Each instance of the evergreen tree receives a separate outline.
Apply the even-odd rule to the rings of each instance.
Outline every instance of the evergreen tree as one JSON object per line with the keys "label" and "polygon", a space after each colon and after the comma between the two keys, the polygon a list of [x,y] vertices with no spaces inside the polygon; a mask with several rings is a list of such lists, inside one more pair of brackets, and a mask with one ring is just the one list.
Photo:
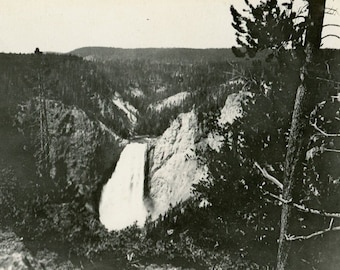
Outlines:
{"label": "evergreen tree", "polygon": [[300,49],[303,45],[303,34],[305,30],[306,24],[304,20],[299,23],[294,23],[294,20],[300,15],[293,11],[293,5],[292,1],[284,4],[280,7],[277,0],[271,0],[263,1],[257,6],[252,5],[249,0],[244,0],[247,6],[246,15],[241,15],[232,5],[230,9],[233,19],[232,25],[236,31],[236,41],[245,51],[239,48],[233,47],[233,51],[237,57],[242,57],[246,55],[253,57],[260,51],[267,50],[269,51],[267,56],[269,61],[274,56],[283,62],[285,53],[287,48]]}
{"label": "evergreen tree", "polygon": [[[257,6],[251,5],[248,0],[245,1],[248,7],[248,16],[243,16],[232,6],[231,11],[234,20],[233,25],[237,32],[237,42],[246,49],[246,53],[252,57],[259,51],[269,49],[273,52],[268,57],[277,56],[280,61],[281,56],[287,48],[291,48],[294,56],[298,56],[301,63],[300,72],[300,84],[297,90],[296,95],[289,136],[283,176],[283,183],[282,194],[283,202],[281,218],[281,225],[277,263],[277,269],[285,269],[290,247],[290,241],[287,240],[291,213],[291,206],[289,202],[295,199],[294,194],[296,183],[303,183],[303,178],[302,173],[303,168],[302,164],[306,154],[309,139],[308,132],[308,122],[310,114],[313,108],[317,104],[316,85],[315,76],[319,71],[315,70],[317,56],[318,56],[321,43],[321,35],[325,10],[325,0],[307,0],[307,13],[303,16],[299,16],[292,10],[293,6],[293,1],[285,4],[280,8],[276,0],[263,1]],[[300,23],[294,23],[297,17],[301,17]],[[303,49],[303,54],[296,54],[299,49]]]}
{"label": "evergreen tree", "polygon": [[[283,183],[283,199],[287,201],[292,200],[292,194],[295,183],[299,178],[301,181],[302,168],[301,164],[306,154],[308,141],[305,136],[306,131],[310,114],[312,109],[317,103],[313,98],[313,93],[315,99],[315,91],[313,75],[315,72],[312,68],[316,63],[315,59],[320,48],[321,42],[321,35],[325,10],[325,0],[308,0],[309,10],[307,20],[308,24],[304,46],[305,57],[304,64],[301,68],[300,73],[300,85],[297,90],[289,137],[286,156]],[[290,243],[287,239],[291,207],[288,203],[282,205],[281,224],[278,253],[277,270],[285,269],[289,252]]]}

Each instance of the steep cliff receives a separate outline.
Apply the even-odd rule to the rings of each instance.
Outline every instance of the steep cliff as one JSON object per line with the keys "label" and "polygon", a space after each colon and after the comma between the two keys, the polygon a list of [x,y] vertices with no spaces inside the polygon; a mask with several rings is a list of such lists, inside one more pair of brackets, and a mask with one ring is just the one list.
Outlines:
{"label": "steep cliff", "polygon": [[134,133],[134,129],[137,123],[137,119],[139,115],[137,109],[132,106],[129,102],[125,101],[119,93],[112,90],[113,94],[112,94],[111,98],[101,96],[97,93],[93,95],[92,100],[95,104],[97,110],[94,114],[95,117],[99,119],[109,127],[113,129],[124,137],[128,137]]}
{"label": "steep cliff", "polygon": [[181,92],[166,98],[162,100],[157,102],[154,104],[150,104],[148,107],[148,109],[160,112],[165,108],[170,108],[180,106],[189,96],[190,98],[190,93],[188,92]]}
{"label": "steep cliff", "polygon": [[[152,217],[156,218],[167,211],[171,205],[173,206],[180,202],[188,199],[192,194],[192,185],[207,178],[207,167],[199,161],[200,155],[204,156],[204,151],[209,147],[213,149],[218,150],[224,138],[210,131],[204,132],[202,125],[198,121],[196,110],[193,110],[188,113],[180,114],[172,123],[162,136],[159,137],[151,148],[149,156],[150,161],[150,166],[148,188],[148,195],[151,200],[152,210]],[[243,91],[229,95],[218,119],[219,125],[232,124],[236,118],[242,117],[243,113],[242,105],[248,102],[252,94]]]}
{"label": "steep cliff", "polygon": [[153,206],[152,217],[156,218],[159,214],[163,214],[169,207],[169,205],[174,205],[189,198],[191,193],[191,186],[205,176],[206,168],[200,164],[196,155],[196,150],[198,147],[198,141],[200,133],[196,113],[192,110],[191,112],[179,115],[177,118],[157,141],[154,146],[152,157],[152,163],[150,169],[150,180],[149,184],[150,190],[149,196],[152,198]]}
{"label": "steep cliff", "polygon": [[[43,134],[47,137],[48,145],[48,162],[47,160],[48,175],[53,183],[63,189],[71,188],[76,191],[79,196],[83,196],[89,199],[89,203],[93,206],[91,200],[98,200],[94,197],[94,191],[98,189],[102,182],[104,173],[116,162],[122,147],[126,144],[126,140],[122,139],[100,121],[89,117],[84,111],[74,106],[67,106],[60,102],[51,100],[46,100],[47,122],[47,126],[48,134]],[[21,106],[16,118],[17,122],[17,126],[21,129],[23,134],[30,139],[31,145],[31,151],[34,151],[38,171],[42,171],[42,163],[47,162],[40,159],[40,127],[37,121],[36,111],[40,110],[39,103],[35,98]]]}

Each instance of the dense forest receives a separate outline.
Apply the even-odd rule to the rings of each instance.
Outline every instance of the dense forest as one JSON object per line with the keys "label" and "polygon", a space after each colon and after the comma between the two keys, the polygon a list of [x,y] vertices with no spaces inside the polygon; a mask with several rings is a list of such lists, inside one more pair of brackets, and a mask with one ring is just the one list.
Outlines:
{"label": "dense forest", "polygon": [[74,50],[70,53],[90,60],[108,62],[118,60],[128,61],[139,60],[146,60],[150,63],[172,63],[191,64],[196,63],[219,62],[230,61],[236,58],[230,49],[199,49],[177,48],[166,49],[162,48],[129,49],[98,47],[85,47]]}
{"label": "dense forest", "polygon": [[[107,100],[112,98],[115,92],[119,93],[123,99],[135,107],[139,113],[139,120],[135,132],[141,134],[159,135],[169,126],[169,120],[174,118],[178,113],[190,110],[193,104],[199,105],[207,99],[212,103],[224,102],[217,95],[222,94],[221,85],[233,77],[237,78],[237,74],[232,74],[235,63],[226,60],[217,62],[214,58],[210,59],[209,51],[202,55],[209,60],[202,62],[198,56],[191,64],[179,62],[175,63],[169,63],[165,60],[157,61],[151,61],[147,59],[117,59],[103,63],[83,60],[79,57],[68,55],[45,54],[41,55],[1,55],[3,85],[1,89],[3,108],[6,108],[10,103],[14,106],[21,101],[36,95],[39,84],[43,85],[46,98],[60,100],[64,103],[75,105],[84,110],[89,114],[98,115],[99,108],[97,100]],[[190,98],[183,100],[179,106],[164,108],[167,112],[160,114],[150,109],[150,105],[183,91],[190,93]],[[119,110],[114,112],[119,115],[119,124],[115,121],[107,122],[105,118],[101,119],[105,124],[114,125],[113,129],[120,135],[125,138],[131,135],[131,130],[123,114]],[[148,126],[150,118],[164,125],[156,128]],[[220,50],[218,56],[224,55],[224,51]]]}

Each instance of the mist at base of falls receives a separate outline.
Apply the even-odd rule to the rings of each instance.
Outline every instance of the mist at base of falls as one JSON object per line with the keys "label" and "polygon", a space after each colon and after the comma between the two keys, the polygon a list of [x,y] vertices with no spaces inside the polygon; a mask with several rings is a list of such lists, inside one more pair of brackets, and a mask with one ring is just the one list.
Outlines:
{"label": "mist at base of falls", "polygon": [[137,225],[142,226],[144,225],[148,213],[143,201],[144,189],[144,170],[147,148],[147,143],[129,143],[124,149],[116,166],[115,170],[107,183],[103,188],[99,208],[100,221],[109,231],[122,229],[137,222]]}

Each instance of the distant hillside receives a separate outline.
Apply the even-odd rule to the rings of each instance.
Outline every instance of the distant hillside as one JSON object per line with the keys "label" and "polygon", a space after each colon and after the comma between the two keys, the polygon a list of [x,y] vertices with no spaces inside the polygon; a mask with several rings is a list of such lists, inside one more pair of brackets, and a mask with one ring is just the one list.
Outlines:
{"label": "distant hillside", "polygon": [[[186,64],[209,63],[221,63],[226,62],[241,63],[246,66],[251,65],[252,61],[256,60],[265,61],[270,52],[266,50],[260,52],[253,58],[246,57],[242,58],[236,57],[233,53],[231,48],[196,49],[188,48],[144,48],[128,49],[108,47],[84,47],[73,50],[69,54],[78,56],[88,60],[104,62],[118,61],[149,61],[153,63],[174,64]],[[339,58],[339,50],[335,49],[322,49],[322,55],[329,59]]]}
{"label": "distant hillside", "polygon": [[235,59],[231,49],[198,49],[176,48],[154,48],[132,49],[128,49],[104,47],[84,47],[71,51],[70,54],[71,54],[86,58],[90,60],[108,61],[117,60],[149,60],[155,62],[180,62],[184,63],[207,62],[218,62]]}

